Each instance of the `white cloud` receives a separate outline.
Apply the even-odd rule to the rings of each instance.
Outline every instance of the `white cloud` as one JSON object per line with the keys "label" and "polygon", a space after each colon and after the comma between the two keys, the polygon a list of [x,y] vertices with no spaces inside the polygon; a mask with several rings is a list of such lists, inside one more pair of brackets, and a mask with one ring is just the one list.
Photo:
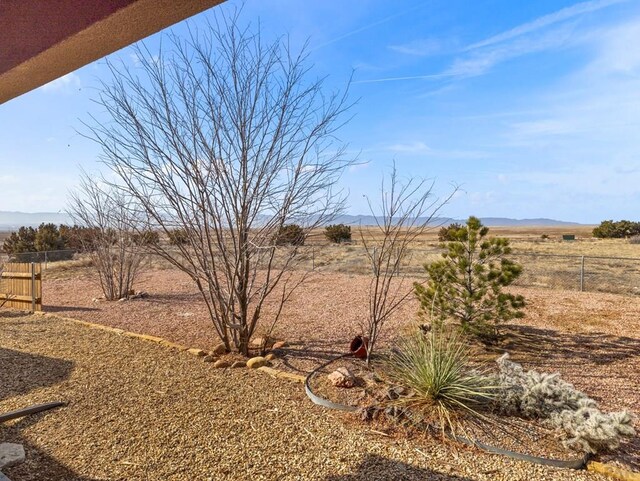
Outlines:
{"label": "white cloud", "polygon": [[610,6],[629,1],[627,0],[593,0],[573,5],[543,16],[491,37],[468,46],[466,50],[472,50],[504,42],[542,29],[549,26],[581,16],[585,14],[597,11]]}
{"label": "white cloud", "polygon": [[393,152],[404,153],[423,153],[432,151],[424,142],[418,141],[408,143],[401,143],[389,145],[386,149]]}
{"label": "white cloud", "polygon": [[389,45],[389,49],[402,54],[421,57],[441,54],[451,50],[453,43],[449,41],[447,42],[438,39],[430,38],[420,39],[403,44],[397,45]]}
{"label": "white cloud", "polygon": [[46,84],[41,87],[42,91],[49,92],[63,91],[67,90],[71,88],[81,88],[81,81],[79,75],[74,72],[71,72],[50,82]]}

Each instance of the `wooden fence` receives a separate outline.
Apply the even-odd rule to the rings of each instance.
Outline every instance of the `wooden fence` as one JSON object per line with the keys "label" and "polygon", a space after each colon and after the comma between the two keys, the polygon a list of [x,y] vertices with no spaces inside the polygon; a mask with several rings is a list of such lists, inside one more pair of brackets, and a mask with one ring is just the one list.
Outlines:
{"label": "wooden fence", "polygon": [[8,263],[3,266],[2,275],[0,281],[0,304],[4,303],[4,306],[33,312],[42,310],[42,272],[40,263]]}

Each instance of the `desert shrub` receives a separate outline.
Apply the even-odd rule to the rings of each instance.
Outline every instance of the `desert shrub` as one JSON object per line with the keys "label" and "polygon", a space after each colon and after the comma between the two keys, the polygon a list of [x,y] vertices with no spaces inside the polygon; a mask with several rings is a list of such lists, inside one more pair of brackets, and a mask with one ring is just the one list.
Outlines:
{"label": "desert shrub", "polygon": [[506,354],[498,359],[499,374],[498,378],[501,388],[496,399],[499,409],[507,415],[517,415],[530,419],[542,419],[565,434],[563,443],[567,448],[587,453],[595,453],[614,450],[619,447],[620,443],[634,436],[633,419],[630,413],[626,411],[610,413],[604,413],[599,410],[596,402],[560,378],[559,374],[540,373],[534,370],[526,371],[520,365],[509,360],[509,356]]}
{"label": "desert shrub", "polygon": [[458,223],[453,223],[449,225],[441,227],[438,233],[438,240],[441,242],[446,242],[455,240],[457,232],[466,228]]}
{"label": "desert shrub", "polygon": [[472,216],[467,220],[466,227],[452,232],[453,240],[441,245],[447,250],[442,254],[443,259],[424,265],[428,275],[427,284],[414,283],[415,292],[420,302],[420,316],[424,319],[429,319],[441,322],[448,319],[457,320],[464,330],[480,334],[488,334],[491,322],[496,330],[498,323],[523,316],[521,309],[525,304],[524,297],[503,292],[502,288],[511,284],[522,273],[522,267],[504,256],[512,252],[507,238],[486,238],[489,230],[477,218]]}
{"label": "desert shrub", "polygon": [[408,395],[399,397],[395,402],[410,411],[412,420],[420,424],[438,425],[441,430],[447,429],[455,432],[464,416],[482,416],[478,411],[479,407],[494,400],[496,389],[495,380],[484,372],[469,368],[470,347],[458,331],[453,331],[438,327],[426,333],[419,330],[410,336],[401,339],[386,361],[385,371],[392,382],[408,391]]}
{"label": "desert shrub", "polygon": [[158,232],[150,230],[144,230],[146,231],[138,232],[132,234],[132,239],[135,245],[140,246],[147,246],[156,245],[160,242],[160,237]]}
{"label": "desert shrub", "polygon": [[350,242],[352,238],[351,227],[344,224],[336,224],[327,226],[324,233],[326,238],[331,242],[335,243]]}
{"label": "desert shrub", "polygon": [[58,228],[54,223],[42,223],[37,229],[35,237],[35,250],[39,252],[48,251],[62,250],[66,248],[65,241]]}
{"label": "desert shrub", "polygon": [[640,222],[634,222],[626,220],[615,221],[611,220],[606,220],[601,222],[601,224],[593,230],[593,236],[599,238],[626,238],[637,235],[640,235]]}
{"label": "desert shrub", "polygon": [[12,232],[5,240],[3,244],[3,251],[8,254],[12,255],[27,252],[33,252],[36,250],[35,246],[36,230],[32,227],[23,227],[25,226],[19,228],[17,232]]}
{"label": "desert shrub", "polygon": [[636,235],[631,237],[630,236],[629,243],[634,244],[640,244],[640,235]]}
{"label": "desert shrub", "polygon": [[171,245],[183,245],[187,244],[189,240],[187,231],[185,229],[178,228],[167,231],[168,240]]}
{"label": "desert shrub", "polygon": [[75,225],[69,226],[63,224],[59,226],[60,235],[64,238],[65,242],[66,248],[79,252],[84,252],[89,246],[93,245],[95,238],[98,234],[97,230],[92,228]]}
{"label": "desert shrub", "polygon": [[280,227],[274,238],[274,243],[279,246],[288,245],[299,246],[304,245],[305,239],[305,233],[302,227],[296,224],[290,224]]}
{"label": "desert shrub", "polygon": [[542,234],[540,238],[543,240],[545,240],[549,239],[549,235],[545,234]]}

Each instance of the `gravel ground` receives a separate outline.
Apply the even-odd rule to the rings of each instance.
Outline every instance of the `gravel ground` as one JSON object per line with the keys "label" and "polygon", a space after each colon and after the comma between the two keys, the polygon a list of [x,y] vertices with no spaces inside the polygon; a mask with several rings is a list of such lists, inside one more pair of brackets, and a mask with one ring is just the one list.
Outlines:
{"label": "gravel ground", "polygon": [[[524,295],[528,302],[525,319],[504,328],[505,340],[493,350],[496,357],[507,350],[515,361],[523,363],[526,367],[559,372],[568,380],[600,401],[605,409],[628,408],[640,413],[640,298],[600,293],[585,293],[540,289],[511,289]],[[204,305],[191,282],[184,274],[171,270],[155,270],[146,273],[138,288],[149,293],[151,297],[123,302],[93,302],[101,293],[84,274],[45,279],[43,289],[46,311],[137,332],[155,335],[190,346],[208,349],[216,342]],[[367,276],[315,273],[293,295],[276,327],[275,336],[286,340],[292,345],[284,351],[281,367],[305,374],[325,359],[345,351],[367,312],[367,295],[368,281]],[[417,303],[411,298],[385,326],[382,337],[382,347],[390,342],[394,335],[403,332],[415,317]],[[268,304],[264,310],[264,319],[269,320],[274,308]]]}
{"label": "gravel ground", "polygon": [[[504,327],[504,340],[488,352],[490,358],[497,358],[502,352],[509,351],[513,359],[526,367],[551,372],[556,372],[598,401],[603,410],[629,409],[640,415],[640,297],[598,293],[585,293],[555,290],[513,288],[514,292],[523,294],[528,302],[525,319]],[[133,331],[160,336],[176,342],[207,349],[215,342],[204,306],[190,280],[180,272],[159,269],[146,272],[138,288],[149,293],[150,298],[121,302],[93,302],[101,293],[91,282],[87,271],[47,272],[44,283],[45,310]],[[285,309],[275,331],[276,337],[287,340],[291,346],[278,353],[281,357],[276,367],[304,374],[332,356],[344,352],[367,312],[368,277],[359,275],[315,272],[293,295]],[[384,328],[381,347],[389,344],[393,336],[406,330],[415,316],[417,304],[412,298],[396,314]],[[640,441],[636,441],[617,454],[616,458],[627,466],[640,471]],[[273,306],[267,305],[263,317],[268,320],[274,311]],[[636,428],[640,433],[640,423],[637,417]]]}
{"label": "gravel ground", "polygon": [[381,436],[351,418],[313,406],[306,398],[299,384],[274,379],[265,374],[247,370],[218,370],[190,355],[151,343],[93,329],[60,319],[4,313],[0,321],[0,412],[52,400],[65,400],[69,406],[0,426],[0,440],[25,444],[28,462],[5,471],[13,481],[39,480],[64,481],[133,480],[322,480],[331,481],[386,480],[600,480],[605,478],[585,472],[566,471],[533,465],[417,437]]}

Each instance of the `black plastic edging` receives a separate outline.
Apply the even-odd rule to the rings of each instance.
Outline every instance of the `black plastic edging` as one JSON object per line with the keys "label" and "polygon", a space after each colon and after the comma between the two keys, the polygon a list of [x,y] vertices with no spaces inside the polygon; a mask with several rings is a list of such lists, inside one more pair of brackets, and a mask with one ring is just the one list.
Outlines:
{"label": "black plastic edging", "polygon": [[0,414],[0,423],[19,418],[44,411],[61,406],[62,406],[66,403],[58,401],[53,402],[35,405],[25,408],[9,412],[4,414]]}
{"label": "black plastic edging", "polygon": [[[582,458],[571,460],[562,460],[533,456],[504,449],[489,445],[475,440],[471,440],[458,436],[450,435],[452,439],[467,445],[476,447],[488,453],[502,455],[513,459],[525,461],[541,465],[567,469],[585,469],[590,457],[589,453]],[[351,352],[335,357],[324,363],[309,373],[305,380],[305,392],[312,402],[316,404],[330,409],[351,412],[355,412],[359,410],[357,407],[334,402],[316,395],[310,387],[310,382],[321,369],[340,359],[351,356]]]}

